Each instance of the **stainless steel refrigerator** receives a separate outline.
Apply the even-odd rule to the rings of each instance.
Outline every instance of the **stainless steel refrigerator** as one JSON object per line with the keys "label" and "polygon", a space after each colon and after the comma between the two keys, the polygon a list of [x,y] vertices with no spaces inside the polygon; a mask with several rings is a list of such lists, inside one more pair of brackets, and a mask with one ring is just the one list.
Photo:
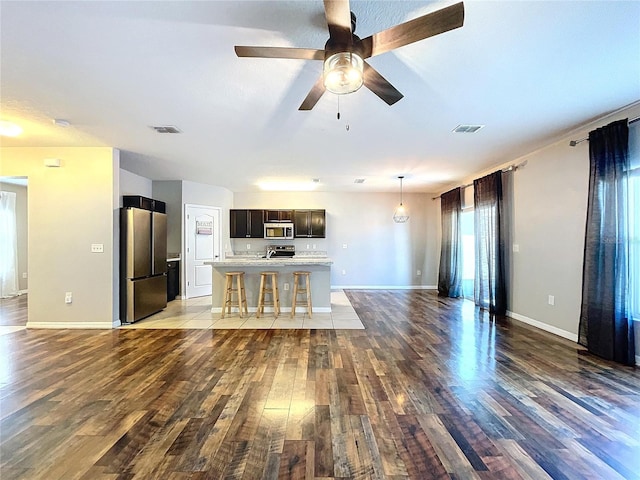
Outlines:
{"label": "stainless steel refrigerator", "polygon": [[131,323],[164,309],[167,304],[167,222],[165,213],[138,208],[127,207],[121,208],[120,253],[120,320],[124,323]]}

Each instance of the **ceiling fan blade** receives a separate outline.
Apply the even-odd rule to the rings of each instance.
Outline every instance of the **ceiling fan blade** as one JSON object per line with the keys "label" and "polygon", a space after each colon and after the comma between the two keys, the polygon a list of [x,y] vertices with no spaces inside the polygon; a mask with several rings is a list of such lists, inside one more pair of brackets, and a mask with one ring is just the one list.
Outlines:
{"label": "ceiling fan blade", "polygon": [[279,47],[249,46],[235,46],[235,51],[238,57],[276,58],[291,59],[318,60],[324,60],[324,50],[299,48]]}
{"label": "ceiling fan blade", "polygon": [[300,104],[299,110],[311,110],[316,104],[325,91],[323,74],[322,74],[314,85],[301,105]]}
{"label": "ceiling fan blade", "polygon": [[368,58],[407,45],[463,26],[464,16],[464,7],[462,2],[461,2],[398,25],[373,35],[362,40],[362,44],[364,48],[364,58]]}
{"label": "ceiling fan blade", "polygon": [[403,98],[403,95],[394,87],[372,67],[366,62],[364,62],[364,85],[385,102],[389,105],[393,105],[398,101]]}
{"label": "ceiling fan blade", "polygon": [[338,44],[351,44],[352,40],[351,15],[349,3],[349,0],[324,0],[325,14],[331,39]]}

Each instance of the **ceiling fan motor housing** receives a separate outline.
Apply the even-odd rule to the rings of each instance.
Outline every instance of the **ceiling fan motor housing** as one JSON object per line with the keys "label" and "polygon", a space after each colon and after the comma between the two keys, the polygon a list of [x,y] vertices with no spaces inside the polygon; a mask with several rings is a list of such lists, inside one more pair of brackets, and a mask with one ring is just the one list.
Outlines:
{"label": "ceiling fan motor housing", "polygon": [[361,40],[357,35],[353,34],[350,43],[344,43],[335,41],[331,38],[328,39],[325,45],[324,52],[325,56],[325,60],[331,56],[337,53],[341,53],[345,52],[354,53],[358,55],[364,59],[364,47]]}

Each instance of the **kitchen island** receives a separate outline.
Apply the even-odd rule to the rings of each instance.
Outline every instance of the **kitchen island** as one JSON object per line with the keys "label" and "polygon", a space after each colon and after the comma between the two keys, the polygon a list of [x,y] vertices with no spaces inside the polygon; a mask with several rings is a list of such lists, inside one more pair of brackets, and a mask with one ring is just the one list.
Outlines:
{"label": "kitchen island", "polygon": [[[330,269],[333,262],[327,257],[296,256],[288,258],[270,258],[233,256],[220,261],[212,261],[204,263],[212,266],[212,313],[221,313],[222,309],[225,283],[225,273],[231,271],[244,271],[246,296],[250,314],[256,311],[258,302],[260,279],[260,272],[265,271],[278,271],[278,284],[281,312],[290,314],[291,310],[293,283],[293,272],[301,270],[310,271],[311,291],[314,313],[331,313]],[[298,299],[298,309],[304,304],[302,294]],[[272,311],[272,308],[268,307],[264,311]],[[237,308],[233,308],[231,312],[237,312]]]}

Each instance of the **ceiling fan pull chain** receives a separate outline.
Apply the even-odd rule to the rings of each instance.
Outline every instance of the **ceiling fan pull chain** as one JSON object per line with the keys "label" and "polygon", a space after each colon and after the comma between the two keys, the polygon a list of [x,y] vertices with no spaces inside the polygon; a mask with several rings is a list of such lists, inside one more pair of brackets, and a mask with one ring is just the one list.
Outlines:
{"label": "ceiling fan pull chain", "polygon": [[338,104],[337,113],[337,120],[340,120],[340,95],[337,95]]}

